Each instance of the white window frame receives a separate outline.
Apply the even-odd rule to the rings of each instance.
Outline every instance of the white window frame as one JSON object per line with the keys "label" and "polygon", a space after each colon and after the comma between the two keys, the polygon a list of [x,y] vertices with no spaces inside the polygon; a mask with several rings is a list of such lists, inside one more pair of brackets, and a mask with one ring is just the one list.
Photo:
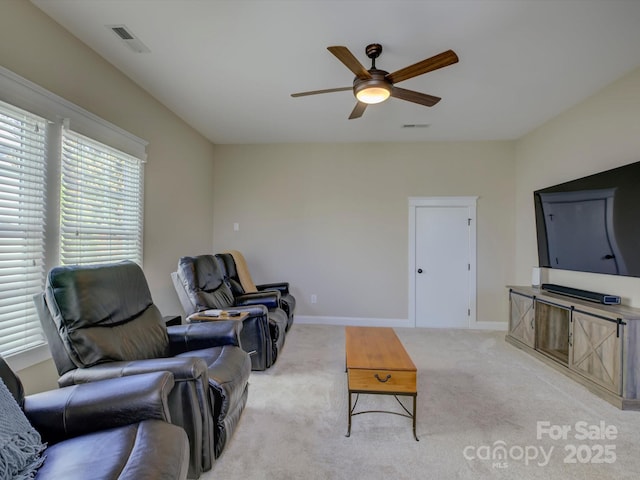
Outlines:
{"label": "white window frame", "polygon": [[[61,210],[59,261],[61,265],[78,264],[95,264],[123,260],[131,260],[142,266],[144,174],[143,161],[64,127],[61,158],[61,185],[59,206]],[[138,227],[134,230],[129,227],[134,224]],[[65,195],[65,190],[71,194]]]}
{"label": "white window frame", "polygon": [[[146,162],[146,150],[148,142],[132,134],[1,66],[0,67],[0,100],[44,118],[50,122],[48,150],[47,195],[47,239],[45,249],[45,264],[47,270],[59,264],[59,232],[60,146],[61,132],[64,124],[75,132],[110,146]],[[19,370],[43,361],[51,357],[48,346],[44,345],[4,358],[12,368]]]}
{"label": "white window frame", "polygon": [[42,193],[46,190],[47,166],[46,146],[47,142],[47,121],[41,117],[4,102],[0,102],[1,119],[0,124],[0,159],[2,163],[0,167],[1,216],[2,244],[2,257],[0,264],[2,295],[2,304],[0,344],[4,351],[20,352],[43,345],[46,340],[39,323],[36,308],[31,297],[41,288],[45,271],[45,257],[47,196]]}

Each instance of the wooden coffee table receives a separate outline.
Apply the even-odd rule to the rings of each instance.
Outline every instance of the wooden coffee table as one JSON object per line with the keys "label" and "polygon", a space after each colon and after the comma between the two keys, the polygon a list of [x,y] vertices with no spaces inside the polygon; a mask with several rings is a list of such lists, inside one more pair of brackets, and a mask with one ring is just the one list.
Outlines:
{"label": "wooden coffee table", "polygon": [[[415,440],[419,440],[416,434],[417,369],[392,328],[370,327],[345,327],[346,343],[346,368],[348,376],[348,394],[349,398],[348,425],[348,432],[346,436],[350,436],[352,420],[352,416],[364,413],[389,413],[411,418],[413,422],[413,433]],[[393,395],[403,409],[404,413],[387,411],[371,410],[355,412],[356,407],[360,394]],[[397,396],[408,396],[413,397],[413,412],[409,412]],[[356,394],[356,402],[352,405],[352,394]]]}

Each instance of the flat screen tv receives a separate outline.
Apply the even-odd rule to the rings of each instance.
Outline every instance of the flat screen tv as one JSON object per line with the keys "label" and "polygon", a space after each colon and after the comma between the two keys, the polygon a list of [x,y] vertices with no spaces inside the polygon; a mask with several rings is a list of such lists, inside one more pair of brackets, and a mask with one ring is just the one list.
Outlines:
{"label": "flat screen tv", "polygon": [[539,263],[540,267],[636,277],[640,277],[640,161],[568,182],[535,191],[534,198]]}

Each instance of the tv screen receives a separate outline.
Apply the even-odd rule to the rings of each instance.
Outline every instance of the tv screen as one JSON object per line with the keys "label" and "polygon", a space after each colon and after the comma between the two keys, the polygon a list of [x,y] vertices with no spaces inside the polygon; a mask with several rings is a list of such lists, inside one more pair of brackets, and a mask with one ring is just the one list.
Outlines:
{"label": "tv screen", "polygon": [[640,162],[638,162],[535,191],[534,198],[539,264],[542,267],[607,274],[640,277]]}

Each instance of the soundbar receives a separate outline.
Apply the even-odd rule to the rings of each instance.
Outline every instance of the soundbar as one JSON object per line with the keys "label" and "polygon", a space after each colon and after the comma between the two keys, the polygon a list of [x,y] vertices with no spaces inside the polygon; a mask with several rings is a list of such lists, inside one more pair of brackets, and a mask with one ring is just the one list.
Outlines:
{"label": "soundbar", "polygon": [[618,296],[583,290],[564,286],[553,284],[545,284],[541,284],[541,288],[546,291],[593,302],[609,305],[620,304],[621,298]]}

